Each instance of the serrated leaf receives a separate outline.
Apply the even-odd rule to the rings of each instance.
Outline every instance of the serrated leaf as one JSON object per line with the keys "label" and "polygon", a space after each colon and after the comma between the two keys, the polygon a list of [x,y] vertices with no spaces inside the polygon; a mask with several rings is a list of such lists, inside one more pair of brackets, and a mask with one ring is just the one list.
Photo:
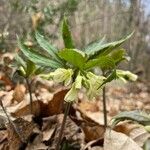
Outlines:
{"label": "serrated leaf", "polygon": [[59,57],[58,57],[56,52],[58,52],[58,50],[46,40],[45,41],[44,35],[43,37],[40,33],[36,31],[35,33],[35,37],[37,41],[41,48],[42,47],[47,53],[48,51],[48,55],[49,53],[51,57],[55,60],[56,60],[61,63],[61,61]]}
{"label": "serrated leaf", "polygon": [[49,59],[51,58],[46,58],[48,57],[43,56],[40,54],[30,49],[26,46],[19,40],[18,41],[18,45],[20,49],[27,58],[35,63],[39,65],[45,66],[53,68],[57,68],[62,67],[62,65],[55,61],[51,60]]}
{"label": "serrated leaf", "polygon": [[115,63],[113,59],[109,56],[102,56],[96,59],[92,59],[87,62],[84,67],[84,69],[90,69],[94,67],[99,66],[102,70],[115,68]]}
{"label": "serrated leaf", "polygon": [[66,48],[75,48],[72,38],[72,37],[69,27],[67,19],[64,17],[62,25],[62,35],[65,47]]}
{"label": "serrated leaf", "polygon": [[116,116],[114,117],[113,118],[112,127],[116,126],[119,122],[126,120],[129,120],[138,122],[140,124],[145,125],[143,126],[150,125],[150,115],[147,114],[138,110],[133,110],[135,111],[128,111],[122,112]]}
{"label": "serrated leaf", "polygon": [[100,55],[105,55],[109,54],[113,50],[117,48],[127,40],[134,34],[132,32],[131,34],[124,38],[118,41],[113,42],[104,44],[98,47],[93,48],[93,50],[91,51],[87,51],[86,53],[89,57],[89,59],[95,58]]}
{"label": "serrated leaf", "polygon": [[58,55],[63,59],[71,64],[76,67],[79,67],[77,68],[83,69],[85,61],[86,61],[86,58],[84,53],[76,49],[62,49],[64,50],[60,51]]}
{"label": "serrated leaf", "polygon": [[88,53],[91,51],[93,51],[95,49],[99,49],[99,47],[101,47],[104,43],[105,39],[105,35],[101,40],[94,42],[91,43],[87,45],[84,49],[85,52]]}

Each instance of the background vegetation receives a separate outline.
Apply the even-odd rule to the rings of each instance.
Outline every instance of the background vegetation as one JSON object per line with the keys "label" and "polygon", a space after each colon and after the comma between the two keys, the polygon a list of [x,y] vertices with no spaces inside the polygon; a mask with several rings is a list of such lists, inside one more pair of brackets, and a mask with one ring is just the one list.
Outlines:
{"label": "background vegetation", "polygon": [[148,68],[150,64],[150,48],[149,41],[150,39],[149,34],[150,16],[147,9],[143,6],[148,4],[148,1],[136,0],[81,0],[83,1],[75,0],[26,0],[28,1],[20,0],[0,0],[0,16],[1,20],[0,27],[0,51],[14,51],[16,44],[16,34],[21,35],[28,38],[30,42],[32,35],[32,31],[37,28],[49,36],[52,42],[54,42],[61,47],[62,43],[58,40],[59,36],[59,29],[63,15],[66,14],[69,18],[71,25],[75,41],[80,47],[105,36],[107,40],[115,40],[120,38],[134,30],[135,32],[134,37],[124,46],[129,50],[129,54],[131,58],[131,61],[127,67],[127,68],[142,76],[145,80],[150,80],[150,72]]}

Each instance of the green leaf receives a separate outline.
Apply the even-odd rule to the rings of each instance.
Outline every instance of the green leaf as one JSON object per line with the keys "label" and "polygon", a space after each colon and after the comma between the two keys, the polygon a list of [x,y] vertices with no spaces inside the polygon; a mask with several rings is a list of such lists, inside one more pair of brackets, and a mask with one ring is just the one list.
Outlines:
{"label": "green leaf", "polygon": [[42,73],[45,69],[44,67],[40,67],[36,69],[34,73],[36,75],[38,75]]}
{"label": "green leaf", "polygon": [[60,51],[58,55],[63,59],[68,62],[74,66],[79,68],[82,69],[83,69],[84,65],[84,64],[86,60],[85,54],[83,52],[76,49],[62,49],[64,50]]}
{"label": "green leaf", "polygon": [[99,88],[100,88],[105,84],[112,81],[113,80],[117,78],[116,73],[116,69],[114,70],[113,71],[106,79],[101,85]]}
{"label": "green leaf", "polygon": [[114,51],[110,54],[110,57],[112,57],[116,65],[120,63],[121,61],[126,59],[126,55],[125,57],[126,52],[125,49],[118,49]]}
{"label": "green leaf", "polygon": [[25,68],[26,68],[26,64],[24,60],[17,54],[15,56],[15,60],[16,60],[18,64],[19,62],[19,65],[21,65]]}
{"label": "green leaf", "polygon": [[41,54],[38,53],[30,49],[26,46],[19,40],[18,41],[18,45],[20,49],[27,58],[35,63],[39,65],[45,66],[53,68],[58,68],[63,66],[57,62],[54,61],[49,59],[49,58],[46,57],[41,55]]}
{"label": "green leaf", "polygon": [[61,63],[61,61],[59,57],[58,57],[56,52],[58,52],[58,50],[46,40],[44,39],[44,35],[43,37],[39,32],[36,31],[35,33],[35,37],[37,41],[40,46],[41,47],[47,52],[48,52],[53,59],[56,60]]}
{"label": "green leaf", "polygon": [[96,59],[92,59],[87,62],[84,67],[84,69],[90,69],[94,67],[98,66],[103,70],[115,68],[115,63],[113,59],[109,56],[102,56]]}
{"label": "green leaf", "polygon": [[33,74],[36,68],[36,66],[32,61],[28,60],[27,62],[26,75],[28,77]]}
{"label": "green leaf", "polygon": [[72,38],[72,37],[71,33],[69,29],[68,20],[64,17],[62,25],[62,35],[65,47],[66,48],[75,48]]}
{"label": "green leaf", "polygon": [[99,49],[103,44],[105,40],[105,35],[101,40],[94,42],[91,43],[87,45],[84,49],[85,52],[88,53],[89,53],[95,49]]}
{"label": "green leaf", "polygon": [[114,117],[113,118],[112,127],[116,126],[119,122],[126,120],[129,120],[138,122],[140,124],[145,125],[143,126],[150,125],[150,115],[147,114],[138,110],[133,110],[135,111],[128,111],[122,112],[116,116]]}
{"label": "green leaf", "polygon": [[150,150],[150,138],[148,138],[144,144],[144,150]]}
{"label": "green leaf", "polygon": [[100,55],[105,55],[109,54],[113,50],[117,48],[127,40],[134,34],[132,33],[126,37],[125,38],[118,41],[113,42],[104,44],[98,47],[93,48],[93,50],[91,51],[87,51],[86,53],[89,57],[89,59],[95,58]]}

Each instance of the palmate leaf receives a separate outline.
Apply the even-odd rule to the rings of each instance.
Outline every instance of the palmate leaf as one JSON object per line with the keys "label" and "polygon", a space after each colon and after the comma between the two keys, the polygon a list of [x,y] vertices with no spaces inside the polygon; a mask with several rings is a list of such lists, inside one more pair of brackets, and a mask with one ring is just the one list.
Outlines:
{"label": "palmate leaf", "polygon": [[95,58],[100,55],[105,55],[109,54],[113,50],[117,48],[127,40],[134,34],[132,33],[126,37],[125,38],[118,41],[113,42],[104,44],[99,46],[100,47],[96,47],[92,49],[94,50],[86,51],[85,50],[86,53],[89,57],[89,59]]}
{"label": "palmate leaf", "polygon": [[63,66],[59,63],[55,61],[51,60],[49,59],[51,58],[48,58],[44,56],[43,56],[40,54],[30,49],[21,42],[21,40],[18,40],[18,45],[20,49],[28,59],[39,65],[44,66],[50,67],[53,68],[58,68]]}
{"label": "palmate leaf", "polygon": [[128,111],[122,112],[116,116],[114,118],[113,116],[112,127],[116,126],[119,122],[126,120],[129,120],[137,122],[140,124],[144,125],[145,126],[150,125],[150,115],[147,114],[138,110],[133,110],[135,111]]}
{"label": "palmate leaf", "polygon": [[70,33],[68,22],[66,18],[64,17],[62,25],[62,35],[65,47],[66,48],[75,48],[72,38],[71,31]]}
{"label": "palmate leaf", "polygon": [[84,65],[84,64],[86,61],[86,57],[84,53],[83,52],[76,49],[62,49],[64,50],[60,51],[58,55],[63,59],[68,62],[74,66],[78,68],[83,69]]}
{"label": "palmate leaf", "polygon": [[86,63],[84,67],[84,69],[90,69],[97,66],[101,68],[103,70],[115,68],[115,64],[114,59],[109,56],[101,56],[101,57],[94,59],[92,59],[87,62]]}
{"label": "palmate leaf", "polygon": [[49,53],[51,57],[55,60],[61,63],[62,63],[60,59],[57,55],[58,50],[46,40],[45,40],[44,36],[43,36],[38,32],[36,30],[35,35],[35,37],[37,41],[41,48],[42,47],[47,53],[48,51],[48,55]]}

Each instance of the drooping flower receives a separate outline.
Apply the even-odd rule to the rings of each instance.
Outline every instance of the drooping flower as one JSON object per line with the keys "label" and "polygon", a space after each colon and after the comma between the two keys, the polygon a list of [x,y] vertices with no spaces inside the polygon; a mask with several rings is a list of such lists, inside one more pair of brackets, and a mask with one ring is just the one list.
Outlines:
{"label": "drooping flower", "polygon": [[116,70],[116,74],[118,78],[122,80],[122,81],[126,83],[128,81],[136,81],[138,77],[137,75],[130,72],[130,71]]}
{"label": "drooping flower", "polygon": [[90,99],[94,98],[95,96],[99,95],[100,92],[102,88],[100,88],[100,87],[106,78],[103,76],[98,76],[92,73],[93,72],[88,72],[87,74],[87,78],[84,78],[84,80],[86,84],[86,88],[88,91],[87,90],[87,95],[89,98]]}
{"label": "drooping flower", "polygon": [[78,91],[75,87],[75,83],[73,83],[71,88],[65,96],[64,100],[67,102],[72,102],[76,100],[77,100],[78,96]]}
{"label": "drooping flower", "polygon": [[70,69],[59,68],[55,70],[55,71],[45,75],[42,75],[40,76],[47,79],[52,78],[54,81],[55,82],[57,83],[64,82],[64,85],[67,86],[72,82],[72,79],[73,71],[74,70]]}

